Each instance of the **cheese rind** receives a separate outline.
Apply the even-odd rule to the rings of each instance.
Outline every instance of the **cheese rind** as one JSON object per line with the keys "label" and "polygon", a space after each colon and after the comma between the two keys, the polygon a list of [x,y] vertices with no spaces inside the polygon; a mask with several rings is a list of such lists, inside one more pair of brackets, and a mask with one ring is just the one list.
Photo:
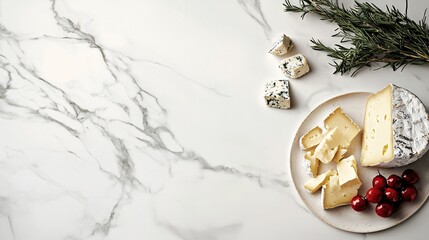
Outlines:
{"label": "cheese rind", "polygon": [[393,94],[392,98],[393,105],[392,114],[393,142],[394,159],[382,166],[389,167],[394,167],[403,166],[411,163],[422,157],[429,149],[429,118],[428,113],[423,103],[416,95],[405,89],[391,84]]}
{"label": "cheese rind", "polygon": [[348,183],[341,186],[339,183],[339,176],[340,175],[336,174],[331,176],[327,182],[322,188],[322,205],[324,209],[331,209],[339,206],[348,205],[353,197],[357,195],[360,185],[355,185]]}
{"label": "cheese rind", "polygon": [[336,171],[329,170],[324,173],[317,176],[317,177],[309,179],[304,185],[304,188],[308,190],[311,193],[313,193],[320,189],[322,186],[323,185],[326,183],[330,176],[336,174]]}
{"label": "cheese rind", "polygon": [[274,43],[272,47],[269,51],[270,54],[273,54],[279,56],[286,54],[288,51],[294,47],[294,45],[292,41],[287,35],[283,34],[282,34]]}
{"label": "cheese rind", "polygon": [[284,59],[280,61],[280,65],[279,66],[282,71],[286,77],[293,78],[295,79],[300,77],[304,75],[310,71],[310,68],[306,59],[302,54],[298,54]]}
{"label": "cheese rind", "polygon": [[362,143],[361,162],[362,166],[397,167],[406,165],[415,161],[424,155],[429,150],[429,119],[428,114],[424,105],[414,94],[403,88],[390,84],[387,87],[377,93],[370,96],[367,101],[366,105]]}
{"label": "cheese rind", "polygon": [[308,175],[315,177],[318,175],[319,163],[320,162],[317,158],[313,156],[314,152],[313,151],[309,151],[304,154],[304,166]]}
{"label": "cheese rind", "polygon": [[337,170],[339,177],[339,182],[340,186],[342,186],[346,184],[349,184],[360,187],[362,183],[358,176],[358,173],[356,161],[353,155],[352,155],[347,158],[341,160],[337,165]]}
{"label": "cheese rind", "polygon": [[290,100],[289,85],[289,81],[287,80],[275,80],[267,83],[265,87],[264,96],[267,105],[270,107],[282,109],[286,109],[290,108]]}
{"label": "cheese rind", "polygon": [[339,131],[344,137],[348,142],[352,142],[355,137],[359,134],[361,130],[359,126],[346,114],[343,111],[340,107],[337,107],[324,121],[324,125],[327,130],[331,130],[337,127]]}
{"label": "cheese rind", "polygon": [[311,148],[319,144],[325,135],[326,135],[327,131],[324,132],[318,125],[310,130],[301,137],[299,141],[300,142],[300,146],[302,150],[306,150]]}

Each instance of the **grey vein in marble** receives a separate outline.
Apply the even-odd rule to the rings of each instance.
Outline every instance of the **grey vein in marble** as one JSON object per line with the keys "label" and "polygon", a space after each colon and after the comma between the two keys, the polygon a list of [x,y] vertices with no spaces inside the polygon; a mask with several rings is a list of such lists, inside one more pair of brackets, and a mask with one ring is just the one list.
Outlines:
{"label": "grey vein in marble", "polygon": [[[8,74],[7,84],[1,87],[0,98],[10,106],[28,110],[29,118],[39,118],[62,127],[78,141],[92,161],[95,161],[100,170],[112,184],[118,184],[122,187],[115,203],[110,209],[104,213],[104,220],[94,223],[92,235],[99,234],[108,235],[120,213],[121,209],[127,202],[128,197],[132,191],[141,190],[149,194],[161,191],[162,187],[154,189],[136,176],[135,161],[130,153],[131,148],[135,147],[147,149],[149,157],[151,152],[165,152],[175,156],[177,160],[197,162],[203,171],[209,171],[223,173],[245,178],[257,183],[260,187],[264,187],[264,181],[283,187],[289,187],[289,183],[281,177],[252,173],[229,166],[211,164],[204,158],[192,151],[183,149],[179,143],[177,143],[183,150],[176,152],[171,150],[163,141],[158,132],[162,130],[168,134],[175,140],[174,134],[170,131],[165,122],[166,109],[162,107],[156,97],[141,87],[136,78],[128,69],[130,67],[122,67],[119,63],[127,65],[126,59],[133,62],[133,58],[105,48],[94,36],[82,30],[80,26],[58,12],[56,8],[57,1],[51,0],[51,9],[57,25],[67,34],[72,36],[54,37],[49,35],[27,38],[20,38],[0,24],[0,36],[5,39],[13,51],[14,56],[1,54],[0,68]],[[115,105],[129,115],[130,113],[128,104],[135,104],[131,106],[139,109],[142,116],[139,123],[128,122],[117,119],[108,119],[102,116],[96,111],[87,109],[72,99],[67,90],[60,87],[39,75],[39,71],[25,58],[26,54],[21,45],[21,41],[39,41],[46,39],[69,42],[76,41],[86,43],[89,47],[98,51],[106,69],[117,84],[131,84],[139,90],[134,96],[130,96],[131,103],[121,103],[112,101],[111,104]],[[88,147],[86,141],[82,136],[85,131],[85,122],[92,124],[94,130],[99,132],[115,147],[117,163],[119,170],[117,174],[106,169],[101,159],[94,155]],[[9,84],[21,80],[26,84],[35,88],[34,93],[48,102],[47,106],[40,106],[14,100],[9,98],[8,91],[18,90]],[[262,13],[259,0],[251,2],[239,1],[239,3],[245,10],[264,30],[267,37],[271,32],[271,28],[267,23]],[[109,124],[116,122],[129,126],[144,137],[131,136],[138,140],[138,146],[131,146],[125,139],[115,135],[109,128]],[[173,67],[146,58],[146,62],[160,66],[193,83],[218,95],[228,96],[212,88],[202,85],[177,71]],[[61,189],[73,198],[83,202],[85,197],[75,194],[31,166],[30,168],[37,176]],[[154,125],[152,108],[159,109],[161,114],[162,122]],[[63,143],[67,152],[81,159],[81,154],[69,148]],[[148,100],[152,100],[155,104],[149,108],[141,104]],[[65,118],[57,118],[49,114],[51,110]],[[155,159],[160,162],[164,162],[170,168],[170,160]],[[5,115],[10,116],[15,113],[5,110],[1,110]],[[14,232],[11,219],[8,214],[11,231]],[[33,101],[29,96],[28,101]],[[21,98],[26,99],[25,94]]]}
{"label": "grey vein in marble", "polygon": [[[59,16],[55,9],[55,4],[56,0],[51,0],[52,4],[52,9],[58,24],[66,31],[69,32],[76,33],[89,43],[91,47],[96,47],[100,52],[107,67],[115,78],[117,77],[110,68],[110,64],[114,66],[117,69],[121,69],[106,58],[105,49],[99,44],[95,40],[93,36],[80,30],[80,28],[69,19],[64,17]],[[251,179],[257,179],[257,181],[260,185],[261,180],[261,176],[257,176],[251,173],[246,173],[230,167],[220,165],[218,166],[212,166],[202,157],[195,155],[195,153],[188,151],[178,155],[181,159],[190,159],[189,156],[192,156],[191,160],[195,160],[201,164],[202,168],[216,172],[224,172],[233,174],[239,176],[244,176]],[[271,31],[271,27],[266,22],[261,9],[259,0],[254,1],[249,7],[248,2],[239,1],[240,5],[244,6],[247,10],[246,11],[259,23],[264,25],[264,29],[269,33]],[[148,134],[152,132],[152,138],[156,138],[161,150],[165,150],[169,151],[162,142],[157,134],[153,134],[156,129],[150,127],[145,124],[145,129],[149,129],[149,131],[142,130]],[[164,67],[189,80],[195,82],[169,66],[153,60],[147,59],[140,61],[144,61]],[[216,90],[199,84],[202,87],[215,92],[217,95],[228,96],[221,93]],[[276,179],[272,181],[279,182],[282,186],[289,186],[288,183],[282,180]],[[253,8],[259,15],[259,17],[256,16],[251,13],[250,8]],[[124,72],[130,77],[135,80],[134,75],[133,77],[129,71]],[[133,61],[136,59],[126,56],[124,56]],[[139,89],[143,91],[143,89],[135,82]],[[156,97],[149,95],[155,98],[157,103],[159,104]],[[263,20],[258,20],[260,18]],[[163,108],[159,105],[159,107]]]}
{"label": "grey vein in marble", "polygon": [[236,232],[242,228],[242,224],[233,224],[219,228],[205,230],[199,232],[193,231],[190,229],[181,229],[177,227],[170,223],[163,221],[158,221],[159,225],[163,227],[169,231],[176,236],[180,237],[180,239],[187,240],[201,240],[199,239],[212,240],[219,239],[219,234],[225,234],[225,232]]}
{"label": "grey vein in marble", "polygon": [[265,17],[262,10],[260,0],[237,0],[238,3],[247,14],[254,20],[255,20],[258,25],[263,29],[265,36],[267,40],[270,40],[272,32],[272,30]]}
{"label": "grey vein in marble", "polygon": [[219,96],[226,97],[230,97],[229,95],[225,94],[214,88],[209,86],[207,86],[189,77],[170,66],[157,61],[152,60],[148,59],[141,59],[129,58],[130,61],[137,62],[144,62],[158,66],[162,68],[164,68],[174,73],[182,79],[183,79],[201,88],[211,92]]}
{"label": "grey vein in marble", "polygon": [[16,239],[15,233],[12,220],[10,216],[11,215],[7,215],[10,229],[11,233],[12,233],[13,239]]}

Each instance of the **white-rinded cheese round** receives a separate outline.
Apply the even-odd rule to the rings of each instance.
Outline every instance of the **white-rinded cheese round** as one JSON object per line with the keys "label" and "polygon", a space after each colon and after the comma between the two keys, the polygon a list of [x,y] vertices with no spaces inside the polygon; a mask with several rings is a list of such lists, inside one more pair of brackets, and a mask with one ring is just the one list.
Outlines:
{"label": "white-rinded cheese round", "polygon": [[363,166],[394,167],[398,167],[407,165],[422,157],[429,150],[429,119],[428,114],[424,105],[418,97],[406,89],[390,84],[384,89],[377,93],[370,96],[367,101],[365,113],[364,129],[362,140],[362,146],[361,163]]}
{"label": "white-rinded cheese round", "polygon": [[421,100],[415,95],[409,91],[401,87],[392,84],[392,117],[393,139],[393,145],[394,157],[392,161],[380,164],[380,166],[387,167],[397,167],[407,165],[422,157],[429,150],[429,118],[425,107]]}

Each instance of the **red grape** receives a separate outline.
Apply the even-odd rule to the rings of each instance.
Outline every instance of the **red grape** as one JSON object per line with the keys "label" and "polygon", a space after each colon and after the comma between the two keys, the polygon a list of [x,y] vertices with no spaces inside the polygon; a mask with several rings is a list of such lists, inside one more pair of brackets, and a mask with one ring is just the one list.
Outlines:
{"label": "red grape", "polygon": [[410,184],[414,184],[418,182],[419,181],[419,177],[415,171],[411,169],[408,169],[403,172],[402,177],[406,182]]}
{"label": "red grape", "polygon": [[397,175],[394,174],[390,175],[387,179],[387,185],[392,188],[398,189],[401,188],[402,184],[402,178]]}
{"label": "red grape", "polygon": [[373,187],[383,190],[385,189],[387,185],[386,178],[380,174],[374,177],[372,182],[373,186]]}
{"label": "red grape", "polygon": [[416,188],[412,185],[410,185],[404,188],[401,192],[402,197],[404,201],[410,202],[414,201],[417,197],[418,193]]}
{"label": "red grape", "polygon": [[356,195],[358,196],[353,197],[351,203],[352,208],[356,211],[363,211],[367,208],[368,204],[367,198],[366,200],[363,196],[359,195]]}
{"label": "red grape", "polygon": [[376,188],[372,187],[374,188],[370,188],[366,193],[366,197],[368,201],[368,202],[373,203],[378,203],[382,200],[383,196],[383,192],[380,189]]}
{"label": "red grape", "polygon": [[400,195],[397,190],[396,190],[392,188],[388,187],[384,192],[384,194],[387,200],[388,200],[393,203],[396,202],[398,202],[400,199]]}
{"label": "red grape", "polygon": [[392,215],[393,211],[393,206],[392,204],[387,202],[382,202],[384,203],[379,203],[376,207],[375,211],[377,215],[384,218],[389,217]]}

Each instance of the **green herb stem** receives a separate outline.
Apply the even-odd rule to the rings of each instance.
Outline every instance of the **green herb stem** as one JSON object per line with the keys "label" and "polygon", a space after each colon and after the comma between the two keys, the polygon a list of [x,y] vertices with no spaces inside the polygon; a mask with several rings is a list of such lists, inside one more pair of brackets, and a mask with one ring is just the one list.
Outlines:
{"label": "green herb stem", "polygon": [[[335,22],[338,26],[333,37],[341,37],[340,43],[332,47],[327,46],[319,40],[311,39],[313,44],[312,49],[327,52],[328,56],[334,58],[333,65],[336,73],[344,74],[350,72],[353,77],[362,68],[376,62],[384,63],[383,67],[391,66],[394,71],[409,64],[424,64],[429,63],[429,29],[426,23],[426,10],[422,19],[418,22],[413,21],[394,7],[387,7],[385,12],[375,5],[370,3],[360,3],[355,1],[355,6],[349,9],[333,0],[300,0],[299,6],[292,5],[289,0],[285,0],[284,6],[286,12],[300,12],[303,19],[307,13],[315,13],[321,16],[321,20]],[[340,45],[343,43],[349,43],[349,46]]]}

